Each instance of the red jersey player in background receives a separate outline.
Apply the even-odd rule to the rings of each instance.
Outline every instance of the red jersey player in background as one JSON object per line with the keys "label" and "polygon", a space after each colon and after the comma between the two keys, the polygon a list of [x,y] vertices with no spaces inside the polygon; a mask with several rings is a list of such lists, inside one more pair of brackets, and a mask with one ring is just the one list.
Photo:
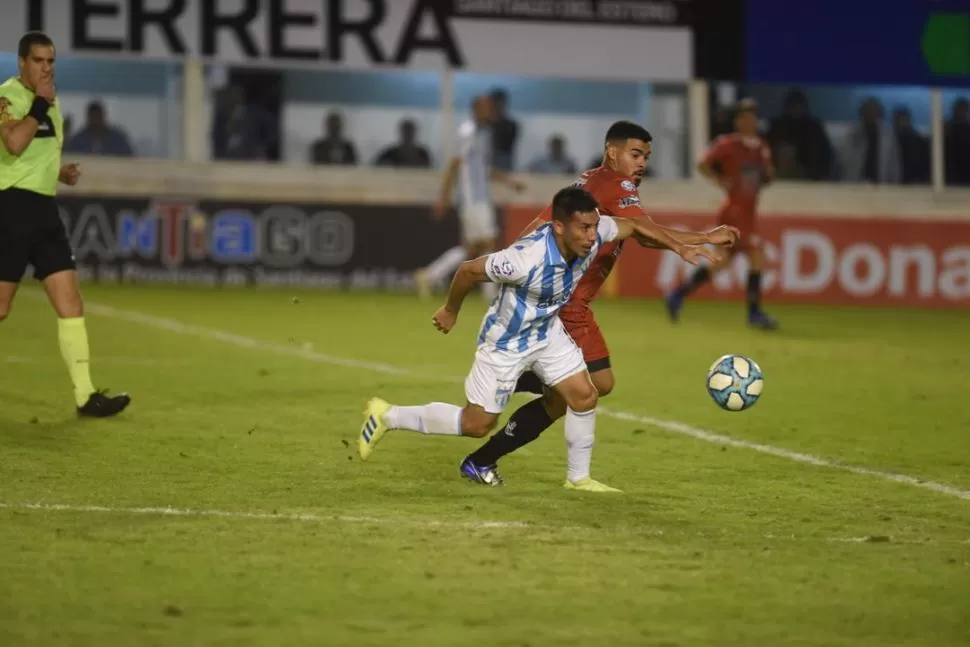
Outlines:
{"label": "red jersey player in background", "polygon": [[[690,262],[696,262],[702,258],[719,262],[723,255],[705,248],[704,244],[733,245],[739,233],[732,227],[722,226],[708,232],[685,232],[658,225],[645,214],[640,203],[638,187],[644,175],[651,150],[652,137],[646,129],[632,122],[621,121],[613,124],[606,134],[604,157],[601,166],[584,173],[573,185],[582,187],[594,196],[601,212],[607,215],[635,219],[646,226],[652,234],[650,238],[636,237],[642,246],[671,250]],[[480,448],[465,458],[460,467],[461,475],[479,484],[494,486],[503,484],[495,465],[499,459],[534,440],[557,419],[565,415],[565,403],[550,390],[544,389],[536,374],[529,372],[521,377],[514,391],[544,395],[515,410],[503,430],[496,433]],[[583,352],[590,376],[601,397],[613,390],[615,384],[608,347],[589,305],[613,269],[623,242],[604,244],[570,299],[560,310],[559,316],[567,331]],[[528,233],[551,218],[551,210],[548,205],[523,233]],[[584,490],[605,492],[617,490],[591,480]]]}
{"label": "red jersey player in background", "polygon": [[764,257],[761,238],[757,234],[757,203],[761,189],[774,180],[774,168],[768,143],[758,135],[757,104],[752,100],[742,100],[738,105],[735,120],[735,133],[717,138],[698,165],[698,170],[725,190],[726,196],[718,214],[719,223],[737,227],[741,233],[741,242],[725,260],[708,267],[698,267],[689,279],[664,298],[672,321],[677,321],[685,298],[694,290],[709,280],[713,274],[728,266],[736,252],[746,253],[750,265],[747,288],[748,325],[767,330],[777,329],[778,323],[760,308],[761,278],[764,265]]}

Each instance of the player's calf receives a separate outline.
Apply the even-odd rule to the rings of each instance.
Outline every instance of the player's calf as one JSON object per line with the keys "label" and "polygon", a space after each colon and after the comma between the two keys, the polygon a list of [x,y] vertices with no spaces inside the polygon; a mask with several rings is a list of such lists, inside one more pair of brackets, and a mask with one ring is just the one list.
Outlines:
{"label": "player's calf", "polygon": [[0,281],[0,322],[6,319],[11,310],[13,300],[18,287],[18,283],[6,282]]}
{"label": "player's calf", "polygon": [[601,398],[611,393],[615,386],[615,378],[608,364],[606,368],[598,369],[594,368],[597,362],[587,362],[587,367],[590,372],[590,378],[600,398]]}
{"label": "player's calf", "polygon": [[584,370],[565,379],[554,387],[566,403],[567,407],[565,418],[565,435],[567,443],[567,481],[574,484],[590,479],[592,453],[595,437],[596,406],[598,401],[598,394],[592,383],[588,372]]}

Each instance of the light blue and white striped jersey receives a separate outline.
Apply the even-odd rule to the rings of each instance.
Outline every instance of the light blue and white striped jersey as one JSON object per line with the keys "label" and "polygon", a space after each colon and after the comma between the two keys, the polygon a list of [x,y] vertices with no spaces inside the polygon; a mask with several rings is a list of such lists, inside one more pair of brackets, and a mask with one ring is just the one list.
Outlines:
{"label": "light blue and white striped jersey", "polygon": [[457,135],[458,141],[457,150],[462,163],[459,172],[458,183],[459,203],[466,206],[474,204],[492,204],[490,175],[492,164],[492,132],[490,128],[477,125],[473,119],[465,122],[459,127]]}
{"label": "light blue and white striped jersey", "polygon": [[501,284],[500,292],[483,318],[477,345],[487,344],[499,350],[515,353],[526,352],[546,343],[551,325],[560,308],[568,301],[602,245],[617,238],[618,230],[616,222],[610,217],[600,215],[596,240],[589,256],[567,263],[557,246],[552,223],[546,223],[511,246],[489,255],[486,262],[486,274],[495,282]]}

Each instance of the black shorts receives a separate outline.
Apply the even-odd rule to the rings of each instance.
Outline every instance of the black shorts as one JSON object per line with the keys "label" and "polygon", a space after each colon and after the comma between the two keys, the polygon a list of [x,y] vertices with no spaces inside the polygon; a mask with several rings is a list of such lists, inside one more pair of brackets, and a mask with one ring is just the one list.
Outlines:
{"label": "black shorts", "polygon": [[22,189],[12,188],[0,191],[0,282],[19,283],[28,266],[33,266],[36,280],[42,280],[57,272],[76,269],[74,256],[54,198]]}

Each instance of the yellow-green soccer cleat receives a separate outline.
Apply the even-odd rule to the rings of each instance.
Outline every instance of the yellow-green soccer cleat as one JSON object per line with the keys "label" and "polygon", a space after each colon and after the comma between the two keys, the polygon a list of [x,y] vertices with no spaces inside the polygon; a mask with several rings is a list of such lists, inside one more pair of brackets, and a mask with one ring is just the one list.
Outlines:
{"label": "yellow-green soccer cleat", "polygon": [[373,398],[368,403],[364,412],[365,418],[358,440],[358,453],[362,461],[367,461],[375,447],[383,437],[388,429],[382,418],[391,407],[389,403],[379,398]]}
{"label": "yellow-green soccer cleat", "polygon": [[563,484],[565,489],[589,492],[608,493],[621,493],[621,490],[611,487],[587,477],[576,482],[572,482],[568,480]]}

